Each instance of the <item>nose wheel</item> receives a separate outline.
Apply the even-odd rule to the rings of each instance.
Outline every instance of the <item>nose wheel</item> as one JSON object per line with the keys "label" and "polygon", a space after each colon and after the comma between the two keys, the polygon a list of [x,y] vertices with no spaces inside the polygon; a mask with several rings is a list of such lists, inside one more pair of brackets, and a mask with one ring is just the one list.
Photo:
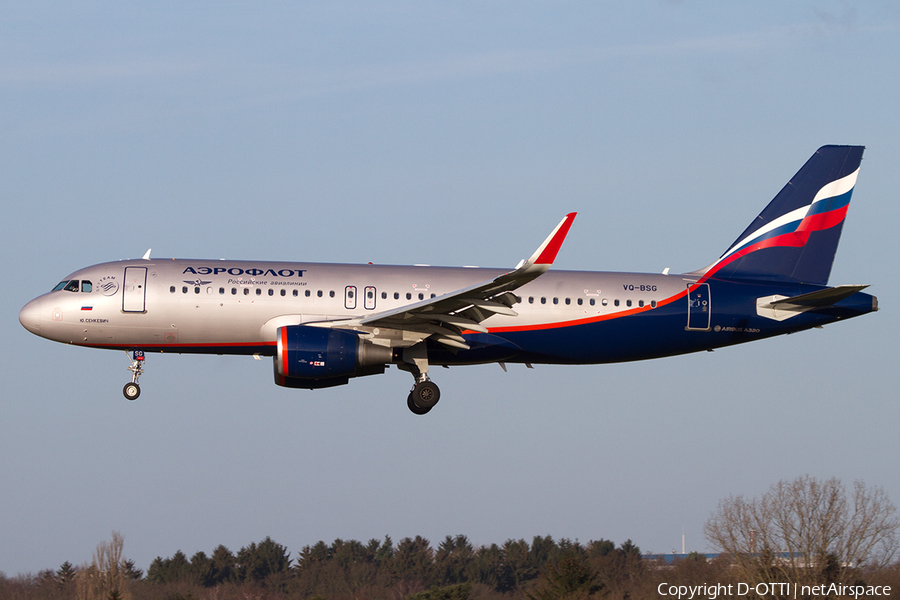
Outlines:
{"label": "nose wheel", "polygon": [[143,367],[145,358],[143,350],[134,350],[130,357],[126,350],[126,356],[128,356],[131,363],[127,369],[132,372],[132,381],[126,384],[123,389],[123,394],[127,400],[131,401],[135,400],[139,397],[141,392],[139,384],[139,379],[143,372]]}
{"label": "nose wheel", "polygon": [[132,401],[138,398],[140,394],[140,388],[138,384],[133,382],[130,382],[125,385],[123,389],[123,393],[126,399]]}

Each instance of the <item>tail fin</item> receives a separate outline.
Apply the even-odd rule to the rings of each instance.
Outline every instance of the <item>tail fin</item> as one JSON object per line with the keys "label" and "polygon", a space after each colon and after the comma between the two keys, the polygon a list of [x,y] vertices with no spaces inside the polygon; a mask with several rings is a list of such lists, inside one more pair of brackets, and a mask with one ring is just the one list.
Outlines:
{"label": "tail fin", "polygon": [[706,277],[800,282],[821,285],[827,284],[853,189],[855,185],[864,149],[862,146],[830,146],[820,147],[816,152],[720,258],[717,262],[700,272]]}

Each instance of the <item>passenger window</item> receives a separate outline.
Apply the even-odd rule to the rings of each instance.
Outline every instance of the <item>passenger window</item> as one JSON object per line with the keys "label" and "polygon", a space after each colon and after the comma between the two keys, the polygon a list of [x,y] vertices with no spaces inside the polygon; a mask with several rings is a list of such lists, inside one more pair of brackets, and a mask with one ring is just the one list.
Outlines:
{"label": "passenger window", "polygon": [[237,293],[237,289],[233,287],[232,289],[231,287],[231,293],[232,295],[236,295]]}
{"label": "passenger window", "polygon": [[257,296],[260,296],[262,293],[262,289],[257,287],[255,292]]}
{"label": "passenger window", "polygon": [[632,301],[633,300],[630,299],[626,300],[626,305],[627,307],[631,307],[632,305]]}
{"label": "passenger window", "polygon": [[83,293],[88,293],[92,292],[92,285],[91,281],[86,280],[82,280],[81,287],[82,294]]}
{"label": "passenger window", "polygon": [[558,298],[554,297],[553,300],[553,304],[556,305],[560,302],[559,301]]}
{"label": "passenger window", "polygon": [[175,293],[176,289],[175,286],[170,286],[170,293]]}
{"label": "passenger window", "polygon": [[293,297],[297,297],[299,296],[299,292],[297,289],[293,289],[292,292]]}
{"label": "passenger window", "polygon": [[565,299],[565,304],[568,305],[572,304],[571,303],[570,297]]}
{"label": "passenger window", "polygon": [[[594,306],[595,304],[595,299],[593,298],[591,298],[589,302],[591,306]],[[603,303],[604,307],[606,305],[606,301],[604,299]]]}
{"label": "passenger window", "polygon": [[425,299],[424,298],[424,294],[423,293],[419,293],[418,295],[418,299],[421,300]]}
{"label": "passenger window", "polygon": [[[601,302],[602,306],[606,306],[608,305],[608,301],[605,297]],[[592,305],[594,304],[593,299],[592,299],[591,303]]]}
{"label": "passenger window", "polygon": [[383,300],[384,299],[387,299],[387,292],[382,292],[381,296]]}
{"label": "passenger window", "polygon": [[643,300],[639,300],[638,302],[638,306],[641,307],[645,306],[644,305],[644,301]]}
{"label": "passenger window", "polygon": [[657,306],[657,302],[654,300],[652,300],[651,303],[651,307],[654,308]]}
{"label": "passenger window", "polygon": [[348,299],[352,299],[354,296],[354,292],[351,290],[349,290],[348,289],[347,294]]}
{"label": "passenger window", "polygon": [[577,298],[577,303],[580,307],[583,304],[583,300],[584,299],[580,298],[578,300]]}
{"label": "passenger window", "polygon": [[310,297],[311,295],[311,290],[307,290],[309,289],[305,290],[305,297]]}
{"label": "passenger window", "polygon": [[528,303],[531,304],[535,303],[534,302],[534,297],[529,297],[528,299]]}
{"label": "passenger window", "polygon": [[398,292],[394,292],[393,297],[396,300],[400,299],[399,298],[399,294]]}
{"label": "passenger window", "polygon": [[219,293],[220,295],[224,295],[225,293],[225,288],[221,287],[219,289]]}
{"label": "passenger window", "polygon": [[274,296],[274,290],[270,288],[268,290],[268,295],[271,296],[269,297]]}
{"label": "passenger window", "polygon": [[194,292],[195,294],[199,294],[200,292],[200,288],[199,286],[195,286],[194,288]]}
{"label": "passenger window", "polygon": [[285,289],[281,289],[280,291],[280,295],[283,297],[286,296],[286,291]]}
{"label": "passenger window", "polygon": [[77,280],[71,280],[63,289],[66,291],[74,292],[78,292],[79,290],[79,281]]}
{"label": "passenger window", "polygon": [[412,298],[412,294],[411,293],[407,293],[406,295],[406,299],[409,300],[413,299]]}
{"label": "passenger window", "polygon": [[540,303],[543,305],[546,304],[546,297],[541,297]]}
{"label": "passenger window", "polygon": [[243,290],[244,295],[249,295],[250,291],[250,289],[248,288],[244,288],[244,292]]}
{"label": "passenger window", "polygon": [[334,298],[335,297],[335,293],[333,290],[329,292],[329,296],[330,298]]}
{"label": "passenger window", "polygon": [[436,296],[436,294],[432,293],[431,292],[430,298],[435,298]]}
{"label": "passenger window", "polygon": [[322,298],[323,296],[323,292],[322,290],[318,290],[317,293],[317,297]]}
{"label": "passenger window", "polygon": [[615,299],[614,302],[614,306],[618,307],[620,304],[620,303],[619,299]]}
{"label": "passenger window", "polygon": [[187,294],[188,292],[188,288],[187,286],[183,286],[182,288],[182,292],[183,294]]}

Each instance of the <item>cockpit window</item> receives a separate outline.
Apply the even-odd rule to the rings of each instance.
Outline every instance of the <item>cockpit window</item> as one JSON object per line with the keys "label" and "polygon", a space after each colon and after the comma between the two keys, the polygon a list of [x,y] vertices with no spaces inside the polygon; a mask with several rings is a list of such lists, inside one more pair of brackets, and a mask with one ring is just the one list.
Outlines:
{"label": "cockpit window", "polygon": [[87,280],[82,280],[81,285],[81,291],[84,293],[88,293],[92,292],[92,282]]}
{"label": "cockpit window", "polygon": [[63,289],[66,291],[75,292],[79,292],[79,280],[71,280]]}
{"label": "cockpit window", "polygon": [[53,288],[52,291],[59,291],[63,289],[69,282],[69,280],[66,280],[62,281]]}

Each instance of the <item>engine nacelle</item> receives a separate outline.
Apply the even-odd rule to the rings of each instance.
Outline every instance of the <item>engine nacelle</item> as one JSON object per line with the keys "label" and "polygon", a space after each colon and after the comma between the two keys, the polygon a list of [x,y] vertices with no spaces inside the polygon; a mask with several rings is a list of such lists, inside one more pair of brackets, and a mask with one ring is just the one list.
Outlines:
{"label": "engine nacelle", "polygon": [[278,385],[294,388],[314,389],[346,384],[351,377],[383,373],[387,363],[392,362],[392,348],[367,343],[355,333],[343,330],[299,325],[289,325],[277,329],[277,350],[274,360],[275,381]]}

